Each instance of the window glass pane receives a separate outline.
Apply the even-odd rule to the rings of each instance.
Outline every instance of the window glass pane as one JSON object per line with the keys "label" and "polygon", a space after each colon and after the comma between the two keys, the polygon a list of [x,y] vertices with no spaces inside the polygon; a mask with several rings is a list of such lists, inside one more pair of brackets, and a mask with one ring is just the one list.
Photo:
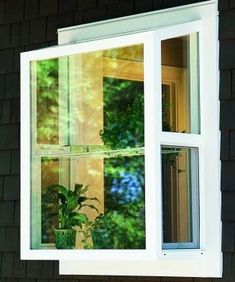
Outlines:
{"label": "window glass pane", "polygon": [[93,52],[69,57],[69,70],[71,101],[71,121],[70,139],[71,145],[81,145],[80,149],[84,146],[90,145],[103,146],[103,149],[118,149],[130,147],[143,147],[143,135],[144,109],[143,104],[144,100],[143,89],[143,48],[141,44],[137,46],[113,49],[102,52]]}
{"label": "window glass pane", "polygon": [[[145,226],[144,173],[144,155],[121,156],[111,157],[100,154],[100,156],[75,157],[41,158],[41,173],[40,175],[42,183],[41,195],[35,195],[33,201],[36,201],[35,197],[41,199],[41,208],[34,217],[34,224],[32,224],[32,234],[41,237],[41,241],[37,244],[33,244],[32,248],[54,248],[55,240],[55,235],[54,230],[61,227],[66,228],[70,227],[69,218],[76,211],[85,218],[81,226],[76,226],[77,233],[75,244],[75,248],[82,249],[86,248],[97,249],[145,249]],[[73,183],[81,185],[81,189],[87,190],[79,196],[75,192],[76,188],[65,184],[69,182],[64,176],[69,173]],[[77,200],[73,208],[71,206],[71,214],[69,214],[70,208],[68,202],[72,200],[74,196]],[[62,212],[60,208],[62,204],[66,205],[67,211]],[[36,166],[40,159],[34,158],[34,166]],[[57,185],[59,184],[66,188],[65,192]],[[36,190],[37,183],[33,183]],[[63,203],[66,197],[67,202]]]}
{"label": "window glass pane", "polygon": [[48,189],[52,185],[59,182],[59,173],[58,175],[59,167],[59,160],[56,158],[42,158],[41,161],[41,204],[42,202],[41,209],[42,218],[41,223],[42,243],[54,243],[54,228],[58,226],[59,222],[58,221],[58,204],[54,204],[59,202],[58,194],[52,189]]}
{"label": "window glass pane", "polygon": [[37,143],[42,144],[58,144],[59,125],[58,122],[58,73],[58,59],[54,59],[52,60],[40,61],[33,65],[35,72],[38,75],[32,79],[32,91],[36,97],[37,117],[36,115],[37,133]]}
{"label": "window glass pane", "polygon": [[104,78],[103,84],[104,88],[104,126],[100,133],[101,138],[105,145],[113,149],[123,148],[144,147],[144,105],[143,84],[142,82],[112,78]]}
{"label": "window glass pane", "polygon": [[[135,45],[126,47],[69,56],[56,59],[31,62],[31,136],[32,142],[31,165],[32,176],[31,181],[31,248],[36,249],[61,248],[94,249],[145,249],[145,194],[144,163],[144,93],[143,70],[143,45]],[[75,246],[71,245],[74,240]]]}
{"label": "window glass pane", "polygon": [[197,33],[186,36],[174,38],[162,41],[162,121],[162,130],[167,131],[185,133],[200,133],[199,97],[199,78],[198,45],[198,34]]}
{"label": "window glass pane", "polygon": [[162,153],[162,181],[163,203],[163,243],[165,243],[164,247],[169,248],[178,247],[176,248],[198,247],[199,241],[199,211],[198,188],[198,149],[194,148],[176,147],[163,146],[161,151]]}

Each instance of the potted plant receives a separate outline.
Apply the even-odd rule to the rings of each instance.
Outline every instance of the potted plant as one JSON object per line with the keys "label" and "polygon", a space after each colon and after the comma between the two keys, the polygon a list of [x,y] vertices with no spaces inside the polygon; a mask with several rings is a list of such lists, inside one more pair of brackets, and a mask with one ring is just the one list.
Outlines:
{"label": "potted plant", "polygon": [[113,210],[109,211],[104,214],[100,214],[92,224],[91,229],[91,233],[93,244],[94,249],[145,249],[145,236],[144,203],[135,202],[125,205],[119,210]]}
{"label": "potted plant", "polygon": [[68,189],[61,185],[54,185],[50,187],[57,190],[60,202],[59,207],[59,215],[58,213],[60,227],[55,229],[55,242],[56,248],[61,249],[71,249],[75,247],[76,237],[76,227],[79,227],[81,231],[84,225],[89,222],[87,215],[80,210],[85,207],[99,212],[95,205],[88,203],[88,201],[95,201],[100,202],[96,197],[91,198],[85,196],[89,186],[85,186],[85,187],[81,184],[75,184],[74,190]]}

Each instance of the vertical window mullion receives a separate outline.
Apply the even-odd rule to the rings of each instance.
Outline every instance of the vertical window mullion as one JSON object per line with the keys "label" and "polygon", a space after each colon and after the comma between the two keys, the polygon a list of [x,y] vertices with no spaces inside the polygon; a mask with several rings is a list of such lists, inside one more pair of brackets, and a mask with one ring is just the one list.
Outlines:
{"label": "vertical window mullion", "polygon": [[160,149],[161,114],[161,69],[160,65],[161,55],[161,49],[160,42],[157,36],[156,32],[148,32],[148,39],[144,49],[144,77],[145,85],[144,83],[145,91],[145,154],[146,176],[146,232],[147,237],[146,244],[147,250],[150,250],[154,256],[160,253],[162,237],[160,225],[161,227],[161,184]]}
{"label": "vertical window mullion", "polygon": [[69,64],[68,59],[67,57],[63,57],[58,59],[58,80],[59,86],[58,84],[59,96],[59,144],[60,146],[64,146],[69,144],[69,91],[69,76],[68,78],[69,70]]}

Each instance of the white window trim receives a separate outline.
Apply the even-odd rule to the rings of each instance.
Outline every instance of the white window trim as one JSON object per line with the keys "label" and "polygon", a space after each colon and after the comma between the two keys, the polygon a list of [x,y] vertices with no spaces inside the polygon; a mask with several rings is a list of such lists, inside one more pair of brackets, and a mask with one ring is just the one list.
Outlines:
{"label": "white window trim", "polygon": [[[31,147],[30,134],[31,136],[30,127],[31,114],[30,111],[30,62],[35,60],[61,57],[86,52],[119,47],[138,44],[146,44],[146,47],[152,45],[151,39],[153,40],[152,32],[146,32],[140,34],[116,37],[114,39],[110,38],[102,40],[97,40],[95,45],[91,42],[48,48],[24,53],[21,54],[21,75],[22,79],[21,87],[22,95],[21,105],[23,110],[21,114],[21,122],[22,126],[21,143],[22,152],[25,152],[21,156],[21,185],[22,189],[21,196],[21,255],[22,259],[40,259],[55,260],[59,258],[70,259],[80,259],[91,260],[94,256],[109,260],[138,260],[139,256],[147,260],[156,256],[152,245],[156,241],[151,232],[151,214],[149,210],[146,221],[146,230],[146,242],[149,242],[145,250],[116,250],[114,253],[113,250],[79,250],[79,252],[72,250],[57,250],[31,249],[30,211],[31,188],[30,163]],[[145,73],[145,84],[147,88],[150,83],[150,78],[151,58],[145,50],[146,58],[144,63]],[[150,146],[146,144],[149,152],[146,152],[147,157],[145,159],[146,164],[151,164],[153,160],[150,150]],[[153,199],[154,195],[154,186],[146,183],[146,186],[152,187],[152,191],[148,193],[149,200]],[[145,122],[145,127],[151,124],[149,120],[149,114]],[[151,105],[151,100],[146,104]],[[146,177],[150,181],[152,177]],[[145,92],[150,91],[145,88]]]}
{"label": "white window trim", "polygon": [[[59,30],[59,42],[61,46],[23,53],[21,69],[22,78],[21,89],[22,93],[21,108],[22,129],[21,140],[21,208],[21,259],[63,259],[60,263],[60,274],[134,275],[161,276],[210,277],[222,277],[221,228],[220,212],[221,208],[220,188],[219,137],[219,119],[218,78],[217,35],[217,10],[215,1],[207,1],[202,3],[102,22]],[[160,61],[160,40],[172,37],[183,35],[200,30],[201,23],[200,57],[201,125],[201,135],[188,135],[173,133],[161,133],[161,115],[155,116],[157,127],[148,129],[149,125],[153,119],[149,114],[145,116],[146,138],[145,146],[150,149],[145,158],[146,172],[150,174],[146,178],[151,180],[151,186],[146,183],[146,187],[154,187],[153,182],[159,186],[161,168],[160,163],[160,144],[154,144],[152,135],[164,145],[191,146],[199,147],[200,177],[200,211],[201,215],[200,224],[201,231],[200,235],[201,249],[193,249],[162,250],[161,226],[162,218],[160,213],[161,201],[161,189],[149,191],[146,195],[146,250],[129,251],[111,250],[106,251],[98,250],[30,250],[30,130],[30,94],[29,80],[30,76],[28,64],[31,60],[51,58],[68,55],[95,50],[125,46],[146,41],[156,43],[145,49],[145,92],[161,93],[161,66],[150,62]],[[161,97],[153,97],[145,100],[145,106],[151,114],[156,111],[153,101],[156,100],[157,112],[161,113]],[[156,164],[155,170],[150,166],[151,162]],[[206,160],[211,159],[209,170]],[[91,40],[96,40],[96,44],[92,44]],[[149,30],[142,34],[137,32]],[[153,213],[157,217],[150,217]],[[153,33],[153,28],[158,31]],[[120,37],[124,33],[129,34]],[[158,50],[152,46],[158,46]],[[149,178],[151,174],[155,177]],[[155,198],[157,202],[151,200]]]}

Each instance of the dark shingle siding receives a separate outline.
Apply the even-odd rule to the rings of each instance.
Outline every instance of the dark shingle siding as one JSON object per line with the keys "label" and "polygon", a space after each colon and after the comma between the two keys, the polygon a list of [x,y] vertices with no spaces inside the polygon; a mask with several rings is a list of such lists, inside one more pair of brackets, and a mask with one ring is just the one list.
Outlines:
{"label": "dark shingle siding", "polygon": [[4,49],[9,47],[10,43],[10,39],[11,31],[10,33],[11,28],[10,24],[4,24],[6,25],[1,25],[0,28],[0,42],[2,42],[0,46],[1,49]]}
{"label": "dark shingle siding", "polygon": [[3,198],[3,194],[4,186],[4,177],[2,176],[0,176],[0,202]]}
{"label": "dark shingle siding", "polygon": [[222,250],[225,252],[235,252],[235,223],[233,222],[224,222],[223,225],[223,230],[222,235],[223,239],[222,242],[223,242],[222,246]]}
{"label": "dark shingle siding", "polygon": [[235,193],[235,175],[234,171],[235,167],[235,161],[223,161],[222,165],[221,174],[222,172],[221,179],[221,187],[223,191],[234,191]]}
{"label": "dark shingle siding", "polygon": [[15,124],[11,125],[0,125],[0,137],[1,135],[0,142],[0,149],[15,149],[19,147],[19,125]]}
{"label": "dark shingle siding", "polygon": [[11,24],[10,40],[10,44],[12,47],[19,46],[20,44],[20,37],[21,23],[17,23],[19,22]]}
{"label": "dark shingle siding", "polygon": [[4,50],[0,50],[0,74],[2,74],[9,73],[13,71],[13,53],[12,49],[8,49]]}
{"label": "dark shingle siding", "polygon": [[[20,238],[19,234],[20,218],[19,188],[20,158],[19,146],[20,90],[19,76],[20,66],[20,52],[41,48],[56,44],[57,38],[57,28],[84,23],[149,11],[153,9],[159,9],[196,2],[196,0],[90,0],[0,0],[0,282],[44,282],[67,281],[75,282],[90,281],[141,281],[146,282],[150,281],[173,282],[216,282],[217,280],[206,279],[180,278],[121,277],[83,276],[79,277],[69,276],[60,276],[58,262],[36,261],[21,261],[19,253]],[[223,101],[235,98],[235,57],[232,53],[234,34],[234,26],[229,26],[229,18],[234,12],[229,11],[229,0],[219,0],[219,6],[224,12],[221,16],[223,20],[220,30],[222,38],[233,42],[225,43],[227,55],[223,50],[221,57],[221,65],[224,70],[221,74],[222,78],[222,83],[220,87],[220,99]],[[226,119],[221,120],[222,138],[221,158],[225,161],[222,165],[223,176],[222,185],[228,196],[223,197],[223,205],[232,205],[232,200],[226,200],[235,190],[233,183],[233,174],[235,155],[234,134],[230,127],[230,123],[227,119],[233,117],[233,113],[226,113]],[[225,252],[234,253],[233,223],[227,207],[223,214],[226,224],[223,230],[224,243],[223,248]],[[235,275],[232,271],[234,256],[225,254],[225,275],[228,282],[234,282]],[[230,110],[233,106],[223,105]],[[231,7],[234,0],[230,0]]]}
{"label": "dark shingle siding", "polygon": [[2,277],[5,278],[12,278],[13,276],[13,263],[14,255],[15,254],[6,252],[2,254]]}
{"label": "dark shingle siding", "polygon": [[61,13],[74,12],[76,9],[77,1],[75,0],[66,1],[64,0],[59,0],[59,13]]}
{"label": "dark shingle siding", "polygon": [[25,278],[26,276],[26,261],[20,259],[20,257],[19,253],[15,253],[14,255],[13,270],[13,276],[17,278]]}
{"label": "dark shingle siding", "polygon": [[233,189],[230,189],[230,191],[223,192],[222,199],[222,220],[227,221],[235,221],[235,207],[234,202],[235,204],[235,193],[234,188],[235,186],[234,179],[232,179],[233,183]]}
{"label": "dark shingle siding", "polygon": [[5,90],[5,98],[10,98],[19,97],[20,95],[20,84],[19,73],[11,73],[6,75]]}
{"label": "dark shingle siding", "polygon": [[235,117],[235,100],[224,100],[222,101],[221,102],[221,110],[220,121],[220,125],[221,129],[235,129],[235,125],[234,121]]}
{"label": "dark shingle siding", "polygon": [[0,175],[9,175],[10,173],[11,157],[11,155],[10,151],[0,151]]}
{"label": "dark shingle siding", "polygon": [[[45,0],[38,0],[40,1],[39,4],[39,15],[42,16],[52,15],[57,14],[58,7],[57,4],[58,1],[56,0],[49,0],[51,1]],[[67,0],[66,2],[68,2]]]}
{"label": "dark shingle siding", "polygon": [[14,202],[12,201],[0,201],[0,226],[13,226],[14,224]]}
{"label": "dark shingle siding", "polygon": [[230,158],[230,134],[229,130],[223,130],[221,133],[221,155],[220,153],[221,160],[229,160]]}
{"label": "dark shingle siding", "polygon": [[229,1],[231,0],[219,0],[218,3],[219,11],[221,11],[225,10],[229,8]]}
{"label": "dark shingle siding", "polygon": [[77,7],[79,10],[83,10],[91,8],[93,8],[97,7],[97,0],[87,0],[85,1],[81,0],[77,0]]}
{"label": "dark shingle siding", "polygon": [[146,0],[144,1],[140,0],[136,0],[135,3],[135,11],[136,13],[143,12],[151,11],[153,8],[153,1],[151,0]]}
{"label": "dark shingle siding", "polygon": [[1,115],[0,124],[5,124],[10,122],[11,105],[11,101],[9,100],[4,100],[3,102],[2,100],[1,107]]}
{"label": "dark shingle siding", "polygon": [[5,94],[5,75],[0,75],[0,99],[3,99]]}
{"label": "dark shingle siding", "polygon": [[28,20],[21,22],[20,29],[20,45],[24,45],[29,44],[30,27],[31,22]]}
{"label": "dark shingle siding", "polygon": [[37,18],[32,20],[31,22],[30,29],[30,43],[34,44],[36,43],[45,42],[46,40],[46,17],[40,17],[42,18]]}
{"label": "dark shingle siding", "polygon": [[[38,16],[39,12],[39,0],[25,0],[25,18],[28,19],[34,18]],[[64,1],[67,2],[69,1]]]}
{"label": "dark shingle siding", "polygon": [[9,0],[5,0],[6,4],[5,9],[5,21],[6,23],[11,22],[21,21],[23,19],[24,15],[24,0],[13,0],[15,1]]}
{"label": "dark shingle siding", "polygon": [[4,177],[4,200],[19,200],[20,190],[20,180],[18,175],[9,175]]}
{"label": "dark shingle siding", "polygon": [[112,4],[107,6],[107,16],[108,18],[112,18],[124,16],[130,15],[134,13],[134,0],[129,0],[131,1],[127,1],[116,4]]}
{"label": "dark shingle siding", "polygon": [[43,262],[41,261],[27,261],[26,273],[26,277],[29,278],[42,278],[42,266]]}
{"label": "dark shingle siding", "polygon": [[220,74],[221,79],[220,88],[220,99],[227,99],[231,98],[232,86],[232,71],[230,70],[222,70]]}
{"label": "dark shingle siding", "polygon": [[223,281],[226,282],[234,282],[235,280],[235,258],[234,253],[224,253],[223,266]]}
{"label": "dark shingle siding", "polygon": [[0,0],[0,24],[3,24],[4,23],[4,19],[5,13],[4,14],[5,10],[5,0]]}
{"label": "dark shingle siding", "polygon": [[106,8],[104,7],[98,7],[100,8],[89,9],[85,10],[84,13],[84,18],[83,18],[85,23],[96,21],[103,20],[106,18]]}

